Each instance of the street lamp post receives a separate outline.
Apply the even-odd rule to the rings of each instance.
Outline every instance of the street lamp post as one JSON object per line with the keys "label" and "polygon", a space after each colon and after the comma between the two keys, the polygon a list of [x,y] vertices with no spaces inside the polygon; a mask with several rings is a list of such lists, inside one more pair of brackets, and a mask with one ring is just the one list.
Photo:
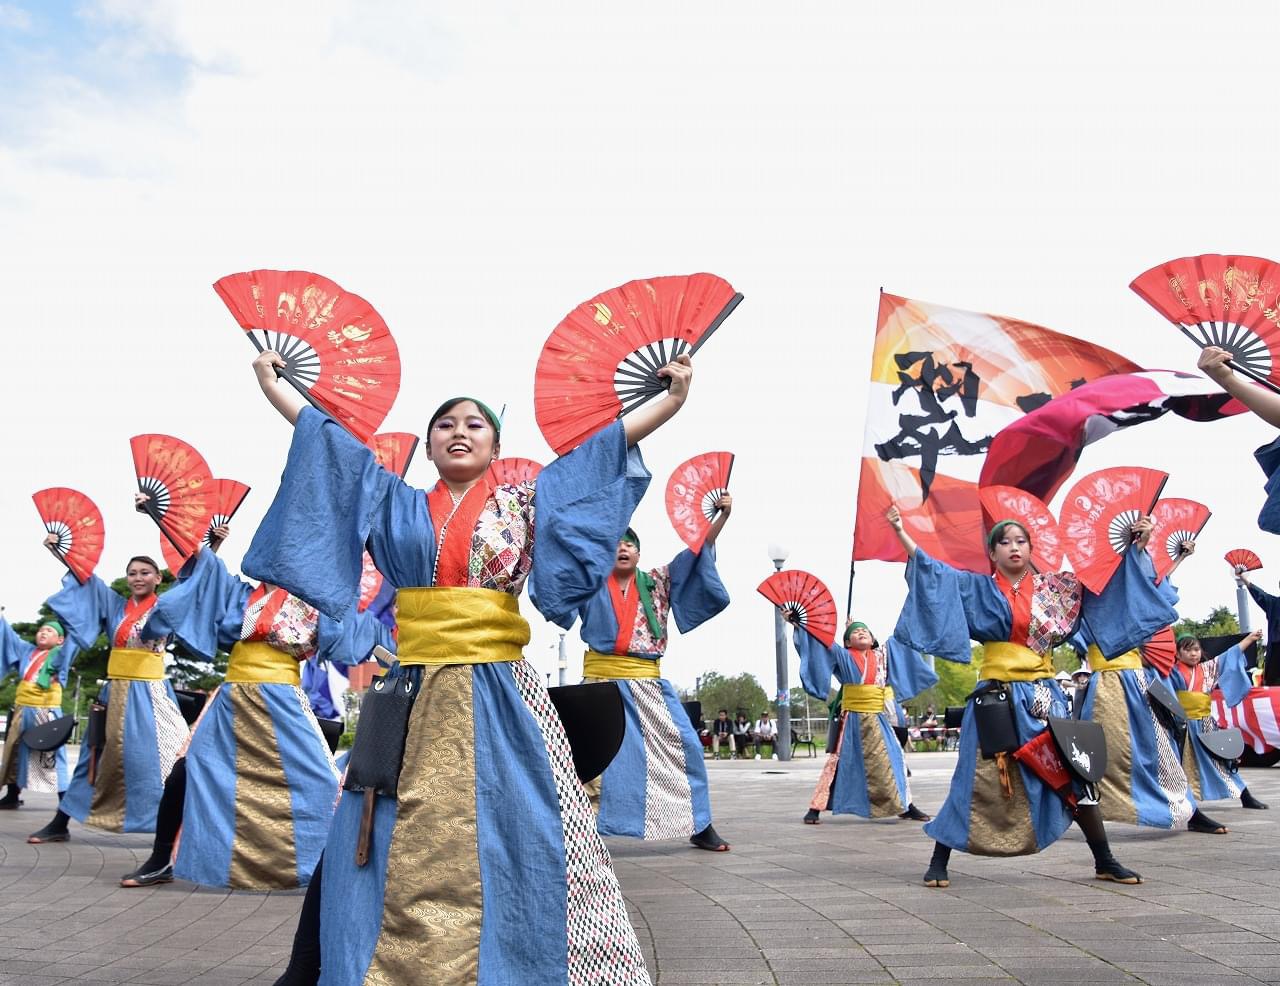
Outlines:
{"label": "street lamp post", "polygon": [[[791,737],[790,692],[788,680],[788,665],[783,617],[780,609],[775,607],[775,649],[777,696],[777,741],[774,745],[778,761],[789,761],[791,757]],[[774,564],[776,571],[781,571],[788,554],[787,549],[777,544],[770,544],[769,555]]]}

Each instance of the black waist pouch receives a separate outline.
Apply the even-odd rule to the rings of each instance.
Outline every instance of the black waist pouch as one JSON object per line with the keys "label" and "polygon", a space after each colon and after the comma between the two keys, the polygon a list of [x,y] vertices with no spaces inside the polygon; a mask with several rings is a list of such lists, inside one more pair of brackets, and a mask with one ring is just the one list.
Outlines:
{"label": "black waist pouch", "polygon": [[402,674],[394,677],[384,675],[374,679],[361,702],[361,712],[344,783],[344,790],[363,792],[364,800],[355,856],[356,865],[363,866],[368,862],[368,849],[376,797],[380,795],[394,799],[397,795],[409,718],[420,682],[419,675]]}
{"label": "black waist pouch", "polygon": [[345,723],[339,719],[329,719],[316,717],[321,732],[331,753],[336,753],[340,739],[345,731]]}
{"label": "black waist pouch", "polygon": [[974,703],[973,722],[977,732],[979,746],[984,759],[991,759],[1002,753],[1010,753],[1020,746],[1016,731],[1012,707],[1012,694],[1007,684],[993,681],[982,684],[970,697]]}
{"label": "black waist pouch", "polygon": [[86,730],[83,742],[86,747],[92,750],[101,750],[105,744],[107,717],[107,705],[95,702],[91,704],[88,716]]}

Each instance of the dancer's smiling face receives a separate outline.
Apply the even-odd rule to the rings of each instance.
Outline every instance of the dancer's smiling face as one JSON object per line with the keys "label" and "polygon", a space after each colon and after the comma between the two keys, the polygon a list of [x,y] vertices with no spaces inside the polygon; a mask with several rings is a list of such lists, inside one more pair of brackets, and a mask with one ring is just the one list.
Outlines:
{"label": "dancer's smiling face", "polygon": [[479,479],[499,453],[498,436],[492,424],[473,400],[462,400],[446,410],[431,425],[428,437],[427,456],[433,461],[442,478],[448,481],[467,482]]}
{"label": "dancer's smiling face", "polygon": [[136,558],[129,562],[126,573],[126,582],[132,595],[137,599],[142,599],[154,593],[161,580],[161,576],[156,566],[140,559]]}
{"label": "dancer's smiling face", "polygon": [[989,554],[996,567],[1008,578],[1016,579],[1026,571],[1030,562],[1031,540],[1025,529],[1015,523],[1008,523],[1000,530],[990,547]]}

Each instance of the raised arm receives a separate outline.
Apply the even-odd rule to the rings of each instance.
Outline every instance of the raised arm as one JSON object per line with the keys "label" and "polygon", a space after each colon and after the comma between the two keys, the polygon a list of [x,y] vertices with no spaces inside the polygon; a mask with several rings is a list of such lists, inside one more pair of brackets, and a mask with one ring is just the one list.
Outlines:
{"label": "raised arm", "polygon": [[705,544],[713,545],[728,519],[732,509],[732,495],[726,491],[712,505],[716,512],[705,539]]}
{"label": "raised arm", "polygon": [[1198,368],[1224,390],[1272,426],[1280,429],[1280,396],[1250,381],[1245,377],[1236,375],[1227,364],[1232,358],[1231,353],[1218,347],[1211,346],[1203,349],[1198,361]]}
{"label": "raised arm", "polygon": [[[659,401],[645,405],[622,419],[628,447],[635,445],[673,417],[684,404],[687,398],[692,376],[691,360],[687,354],[683,354],[657,371],[657,375],[670,380],[670,387],[666,396]],[[259,371],[260,383],[263,375]]]}
{"label": "raised arm", "polygon": [[1167,580],[1175,573],[1182,563],[1190,557],[1195,551],[1196,543],[1194,539],[1188,539],[1180,543],[1180,551],[1171,568],[1164,578]]}
{"label": "raised arm", "polygon": [[917,550],[917,545],[911,537],[905,530],[900,512],[896,505],[891,505],[886,515],[886,519],[895,532],[908,558],[914,558]]}
{"label": "raised arm", "polygon": [[276,369],[286,367],[286,361],[276,352],[268,350],[263,352],[253,361],[252,365],[260,387],[270,403],[291,425],[296,424],[298,416],[305,402],[287,382],[277,375]]}

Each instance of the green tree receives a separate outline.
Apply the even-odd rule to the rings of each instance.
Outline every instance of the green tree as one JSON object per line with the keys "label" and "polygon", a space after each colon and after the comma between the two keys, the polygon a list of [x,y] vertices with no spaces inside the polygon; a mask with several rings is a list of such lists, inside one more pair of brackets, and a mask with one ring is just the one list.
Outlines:
{"label": "green tree", "polygon": [[704,719],[713,719],[721,707],[728,710],[731,718],[741,711],[754,721],[765,708],[772,708],[768,696],[754,675],[744,672],[730,678],[714,671],[702,675],[698,695],[702,705]]}
{"label": "green tree", "polygon": [[1175,634],[1190,633],[1200,637],[1229,635],[1241,633],[1236,613],[1227,606],[1219,606],[1211,610],[1206,619],[1201,621],[1186,619],[1180,620],[1174,627]]}

